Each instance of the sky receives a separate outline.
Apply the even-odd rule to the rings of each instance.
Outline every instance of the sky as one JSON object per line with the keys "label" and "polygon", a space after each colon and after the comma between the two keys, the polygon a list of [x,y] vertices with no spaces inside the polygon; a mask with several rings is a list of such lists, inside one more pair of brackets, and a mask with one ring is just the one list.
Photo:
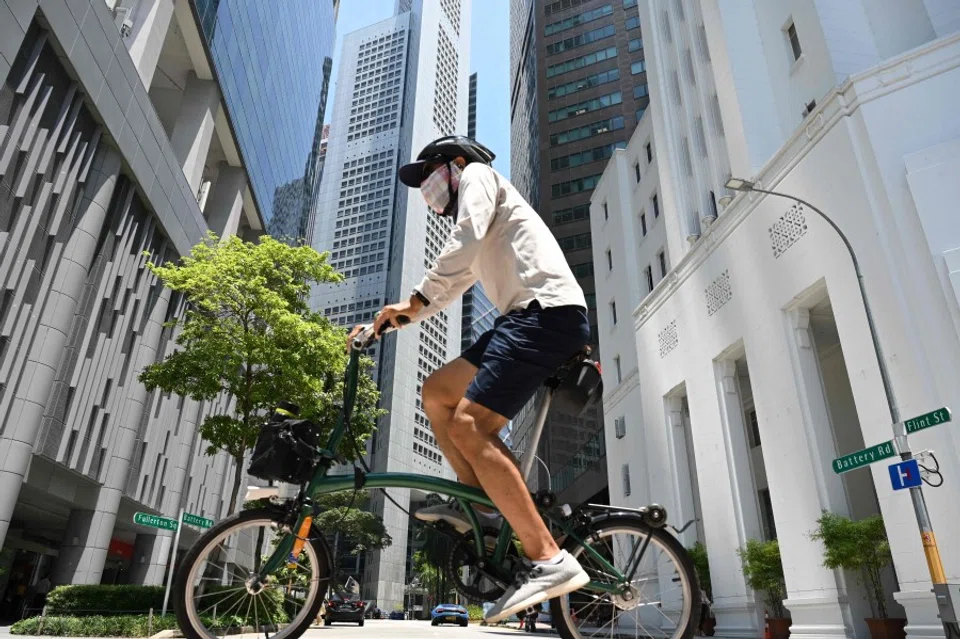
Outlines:
{"label": "sky", "polygon": [[[498,171],[509,178],[510,172],[509,69],[509,0],[473,0],[471,47],[471,72],[478,72],[477,139],[493,151],[496,157],[493,164]],[[337,37],[333,65],[333,79],[330,90],[326,119],[328,123],[332,114],[332,105],[336,90],[342,44],[344,35],[387,18],[393,14],[395,0],[348,0],[341,2],[336,29]]]}

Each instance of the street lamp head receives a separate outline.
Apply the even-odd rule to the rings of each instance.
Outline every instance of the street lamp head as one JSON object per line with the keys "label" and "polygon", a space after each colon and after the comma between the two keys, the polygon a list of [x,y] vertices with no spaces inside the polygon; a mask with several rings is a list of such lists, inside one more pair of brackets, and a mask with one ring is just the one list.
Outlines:
{"label": "street lamp head", "polygon": [[755,186],[754,182],[749,181],[739,178],[735,178],[731,177],[725,184],[726,188],[736,191],[748,192],[753,190]]}

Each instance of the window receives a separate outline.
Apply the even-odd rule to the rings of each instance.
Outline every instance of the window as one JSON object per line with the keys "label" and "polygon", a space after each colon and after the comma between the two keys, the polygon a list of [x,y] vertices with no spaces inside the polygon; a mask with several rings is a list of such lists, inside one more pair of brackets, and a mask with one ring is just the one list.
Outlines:
{"label": "window", "polygon": [[755,409],[750,409],[747,414],[749,433],[749,439],[751,448],[755,448],[761,446],[761,442],[757,412]]}
{"label": "window", "polygon": [[616,375],[617,382],[618,384],[622,382],[622,378],[621,359],[618,354],[614,359]]}
{"label": "window", "polygon": [[615,435],[617,439],[622,439],[625,435],[625,418],[626,417],[622,416],[615,419]]}
{"label": "window", "polygon": [[658,195],[654,194],[651,199],[655,219],[659,218],[660,214],[658,199]]}
{"label": "window", "polygon": [[631,39],[628,43],[628,51],[633,52],[643,48],[643,38],[637,38],[635,39]]}
{"label": "window", "polygon": [[591,234],[588,232],[582,234],[560,238],[558,238],[558,242],[564,252],[576,251],[589,249],[591,246]]}
{"label": "window", "polygon": [[580,278],[590,277],[594,275],[594,266],[592,261],[571,266],[571,269],[575,277]]}
{"label": "window", "polygon": [[622,464],[622,473],[623,493],[626,498],[631,495],[630,479],[629,464]]}
{"label": "window", "polygon": [[648,86],[646,84],[642,84],[634,87],[634,98],[637,99],[648,96],[649,94]]}
{"label": "window", "polygon": [[645,60],[642,60],[631,63],[631,74],[634,75],[645,72]]}
{"label": "window", "polygon": [[626,147],[627,141],[621,141],[612,144],[603,146],[572,154],[551,159],[551,171],[555,171],[564,169],[577,167],[583,165],[608,159],[612,156],[614,150]]}
{"label": "window", "polygon": [[572,222],[589,218],[589,204],[583,204],[573,207],[554,211],[553,216],[553,221],[554,225],[566,224]]}
{"label": "window", "polygon": [[547,94],[548,99],[552,99],[582,91],[604,84],[619,80],[619,69],[611,69],[605,71],[549,88]]}
{"label": "window", "polygon": [[598,135],[608,132],[624,128],[624,119],[621,115],[611,118],[599,121],[591,124],[557,133],[550,135],[550,146],[557,146]]}
{"label": "window", "polygon": [[652,266],[648,265],[644,270],[646,282],[647,282],[648,293],[652,292],[654,288],[654,284]]}
{"label": "window", "polygon": [[[586,293],[585,297],[587,304],[588,310],[592,310],[596,309],[596,293]],[[596,341],[598,340],[593,340]]]}
{"label": "window", "polygon": [[661,277],[665,277],[667,271],[667,267],[665,253],[662,249],[659,253],[658,257],[660,268],[660,273]]}
{"label": "window", "polygon": [[549,122],[556,122],[621,103],[622,101],[622,95],[619,91],[589,100],[550,111],[548,115]]}
{"label": "window", "polygon": [[588,22],[590,22],[611,14],[613,10],[611,5],[606,5],[596,9],[579,14],[557,22],[545,25],[545,35],[549,36]]}
{"label": "window", "polygon": [[616,325],[618,321],[617,318],[616,302],[611,300],[610,304],[610,308],[612,323],[614,325]]}
{"label": "window", "polygon": [[642,236],[646,236],[647,232],[647,224],[646,217],[645,213],[641,213],[640,218]]}
{"label": "window", "polygon": [[610,47],[596,52],[594,52],[553,65],[547,67],[546,77],[549,78],[574,70],[589,66],[617,56],[617,51],[616,47]]}
{"label": "window", "polygon": [[762,489],[758,491],[758,497],[760,505],[760,512],[765,534],[768,540],[773,540],[777,539],[775,520],[773,515],[772,502],[770,497],[770,493],[768,489]]}
{"label": "window", "polygon": [[816,100],[812,100],[811,102],[806,105],[801,116],[805,119],[816,107]]}
{"label": "window", "polygon": [[711,190],[710,193],[710,202],[712,214],[714,218],[718,218],[718,210],[717,203],[715,195],[715,192]]}
{"label": "window", "polygon": [[640,27],[640,18],[637,16],[628,18],[625,22],[625,26],[626,30],[631,30]]}
{"label": "window", "polygon": [[635,179],[637,183],[640,183],[641,179],[640,165],[637,161],[634,166],[635,170]]}
{"label": "window", "polygon": [[607,202],[603,202],[603,205],[604,219],[607,220],[609,219],[608,205]]}
{"label": "window", "polygon": [[596,186],[603,174],[598,175],[590,176],[560,183],[552,185],[552,198],[557,198],[569,195],[593,190]]}
{"label": "window", "polygon": [[652,148],[652,144],[651,143],[647,143],[645,147],[648,163],[651,163],[653,158]]}
{"label": "window", "polygon": [[635,116],[638,123],[642,118],[644,114],[646,109],[644,107],[638,108],[635,113]]}
{"label": "window", "polygon": [[637,0],[623,0],[623,5],[624,9],[631,8],[637,6]]}
{"label": "window", "polygon": [[798,60],[802,56],[802,51],[795,25],[792,20],[786,28],[786,34],[795,60]]}
{"label": "window", "polygon": [[612,257],[612,251],[609,249],[606,250],[606,255],[608,266],[608,271],[612,271],[613,266]]}
{"label": "window", "polygon": [[[546,46],[546,56],[553,55],[585,45],[605,38],[612,37],[615,33],[615,29],[614,25],[607,25],[607,26],[596,29],[550,44]],[[637,26],[639,26],[639,17],[637,20]]]}

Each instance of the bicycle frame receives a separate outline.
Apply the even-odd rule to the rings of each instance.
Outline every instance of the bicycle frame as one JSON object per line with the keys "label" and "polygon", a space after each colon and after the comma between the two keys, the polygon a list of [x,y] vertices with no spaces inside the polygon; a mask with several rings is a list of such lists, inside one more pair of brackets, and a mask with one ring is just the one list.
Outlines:
{"label": "bicycle frame", "polygon": [[[303,502],[296,524],[288,534],[284,535],[271,555],[261,568],[259,578],[263,580],[286,562],[296,561],[293,551],[298,540],[304,541],[296,532],[304,530],[304,524],[314,516],[312,499],[318,495],[360,488],[410,488],[452,496],[456,499],[471,523],[475,544],[480,560],[488,559],[487,572],[494,573],[502,585],[510,582],[512,577],[503,566],[512,538],[512,530],[507,522],[503,522],[493,554],[488,557],[481,525],[472,504],[496,508],[491,499],[481,490],[455,481],[423,475],[404,473],[357,473],[353,475],[327,475],[329,464],[320,464],[302,494],[307,497]],[[360,354],[372,338],[368,337],[357,337],[352,346],[345,376],[344,405],[325,448],[318,451],[322,458],[333,459],[345,433],[355,404],[358,385]],[[568,537],[580,542],[584,549],[619,583],[625,583],[628,579],[593,548],[578,537],[572,523],[538,507],[541,515],[558,528]],[[529,451],[535,451],[543,430],[553,393],[552,388],[539,406]],[[593,590],[612,593],[620,592],[620,585],[592,582],[587,587]],[[527,479],[532,468],[533,452],[524,457],[521,466],[522,476]]]}

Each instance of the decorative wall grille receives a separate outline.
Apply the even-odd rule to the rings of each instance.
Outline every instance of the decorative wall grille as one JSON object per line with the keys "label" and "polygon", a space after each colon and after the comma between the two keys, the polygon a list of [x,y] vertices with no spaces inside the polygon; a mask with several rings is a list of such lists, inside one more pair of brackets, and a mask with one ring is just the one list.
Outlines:
{"label": "decorative wall grille", "polygon": [[808,227],[804,212],[803,205],[795,204],[769,228],[769,231],[774,258],[778,258],[784,253],[806,233]]}
{"label": "decorative wall grille", "polygon": [[660,357],[663,358],[677,346],[679,342],[676,320],[673,320],[664,328],[658,334]]}
{"label": "decorative wall grille", "polygon": [[732,298],[732,292],[729,274],[729,270],[725,270],[722,274],[709,285],[705,290],[706,303],[708,315],[713,315]]}

